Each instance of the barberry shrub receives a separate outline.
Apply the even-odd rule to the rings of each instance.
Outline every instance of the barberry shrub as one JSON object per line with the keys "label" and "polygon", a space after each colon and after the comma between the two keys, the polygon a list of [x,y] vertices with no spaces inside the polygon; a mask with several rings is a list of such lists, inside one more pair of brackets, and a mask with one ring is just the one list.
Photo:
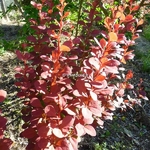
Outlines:
{"label": "barberry shrub", "polygon": [[[0,111],[0,149],[3,150],[9,150],[12,144],[12,142],[9,138],[5,138],[4,135],[4,131],[6,128],[7,119],[2,116],[1,115],[1,108]],[[7,93],[7,92],[1,89],[0,90],[0,103],[4,101],[6,97]],[[1,73],[0,75],[1,77]]]}
{"label": "barberry shrub", "polygon": [[[127,95],[125,91],[130,90],[132,93],[133,87],[128,81],[133,77],[132,71],[124,68],[126,61],[134,58],[133,51],[128,48],[133,45],[136,38],[138,38],[138,26],[142,24],[144,20],[139,20],[134,17],[134,13],[140,8],[132,4],[132,0],[119,6],[112,6],[107,17],[104,13],[98,0],[95,0],[91,3],[86,3],[89,5],[88,10],[84,10],[88,18],[84,20],[79,20],[74,27],[69,20],[66,19],[69,13],[64,11],[66,4],[65,0],[60,0],[60,4],[56,6],[54,5],[52,0],[41,0],[41,3],[37,3],[33,1],[31,3],[38,11],[39,16],[37,20],[31,18],[30,23],[31,23],[30,27],[34,30],[34,34],[27,37],[28,42],[21,45],[25,49],[32,46],[32,52],[22,52],[18,50],[16,51],[17,57],[25,64],[16,68],[17,73],[15,76],[19,81],[15,83],[20,89],[18,96],[25,99],[22,111],[22,118],[24,121],[23,127],[24,131],[20,135],[28,139],[27,150],[66,150],[78,150],[78,143],[85,134],[96,136],[96,126],[103,127],[104,121],[107,119],[112,119],[113,113],[117,108],[124,109],[127,107],[131,107],[138,102],[136,98]],[[100,21],[102,26],[100,29],[94,27],[94,24]],[[76,26],[82,31],[74,36],[73,32],[76,28]]]}

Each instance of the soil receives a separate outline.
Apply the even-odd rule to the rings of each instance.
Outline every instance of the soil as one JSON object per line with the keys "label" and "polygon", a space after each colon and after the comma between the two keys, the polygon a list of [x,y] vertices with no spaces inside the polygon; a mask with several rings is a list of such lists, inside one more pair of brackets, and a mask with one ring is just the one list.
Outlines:
{"label": "soil", "polygon": [[[91,137],[86,135],[79,144],[79,150],[150,150],[150,103],[149,99],[147,100],[142,100],[142,106],[137,106],[133,109],[127,109],[126,112],[120,112],[120,110],[117,110],[112,121],[108,120],[106,121],[103,129],[97,126],[97,137]],[[23,131],[21,127],[23,123],[21,120],[21,112],[20,112],[22,105],[22,100],[16,97],[17,89],[14,85],[15,79],[14,77],[15,73],[14,68],[22,63],[18,61],[14,52],[7,52],[0,56],[0,71],[2,75],[0,79],[0,89],[6,90],[8,94],[7,99],[2,103],[0,103],[0,107],[3,111],[3,115],[8,118],[7,128],[5,134],[6,137],[10,137],[12,139],[13,143],[11,150],[25,150],[25,146],[27,145],[27,140],[19,137],[20,132]],[[136,87],[141,77],[143,80],[143,84],[146,90],[147,96],[150,99],[150,72],[143,72],[141,68],[142,68],[142,63],[138,58],[133,61],[128,63],[126,67],[132,69],[134,72],[134,77],[132,82]],[[134,47],[135,51],[141,50],[147,52],[150,48],[150,42],[142,37],[136,41],[136,45]],[[16,38],[16,31],[21,27],[15,26],[6,25],[1,29],[5,28],[5,39],[7,40],[12,38]]]}

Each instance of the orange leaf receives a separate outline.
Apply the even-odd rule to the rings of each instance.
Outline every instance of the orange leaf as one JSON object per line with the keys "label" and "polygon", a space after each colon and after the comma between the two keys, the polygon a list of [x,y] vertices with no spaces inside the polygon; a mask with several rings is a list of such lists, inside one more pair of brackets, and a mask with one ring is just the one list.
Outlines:
{"label": "orange leaf", "polygon": [[126,64],[126,61],[124,57],[121,59],[121,62],[124,64]]}
{"label": "orange leaf", "polygon": [[105,25],[107,29],[110,29],[110,25],[113,20],[109,17],[106,17],[104,21]]}
{"label": "orange leaf", "polygon": [[106,63],[108,60],[108,58],[106,57],[102,57],[100,61],[101,61],[102,64]]}
{"label": "orange leaf", "polygon": [[121,12],[117,11],[115,15],[115,18],[120,18],[122,14]]}
{"label": "orange leaf", "polygon": [[120,20],[124,21],[125,20],[125,16],[122,12],[121,18],[120,16]]}
{"label": "orange leaf", "polygon": [[65,12],[63,17],[65,18],[66,17],[69,15],[69,12]]}
{"label": "orange leaf", "polygon": [[126,80],[133,78],[133,73],[130,69],[126,75]]}
{"label": "orange leaf", "polygon": [[138,22],[137,26],[138,24],[138,26],[143,24],[144,22],[144,20],[142,19]]}
{"label": "orange leaf", "polygon": [[101,81],[105,80],[105,76],[101,75],[100,75],[96,77],[95,80],[96,81]]}
{"label": "orange leaf", "polygon": [[69,52],[70,50],[70,48],[69,47],[65,45],[61,45],[60,47],[60,51],[65,51]]}
{"label": "orange leaf", "polygon": [[51,9],[47,11],[49,12],[48,13],[50,14],[54,11]]}
{"label": "orange leaf", "polygon": [[112,41],[117,41],[118,39],[118,37],[116,33],[112,32],[110,32],[109,35],[109,40]]}
{"label": "orange leaf", "polygon": [[125,8],[124,7],[120,5],[119,7],[118,5],[118,10],[123,13]]}
{"label": "orange leaf", "polygon": [[61,2],[62,6],[65,0],[60,0],[60,4]]}

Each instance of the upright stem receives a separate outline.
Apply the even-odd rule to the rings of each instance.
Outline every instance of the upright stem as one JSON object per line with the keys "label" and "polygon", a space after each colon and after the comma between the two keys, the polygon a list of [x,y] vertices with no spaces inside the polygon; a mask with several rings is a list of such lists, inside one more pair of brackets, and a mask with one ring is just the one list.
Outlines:
{"label": "upright stem", "polygon": [[78,23],[80,19],[81,15],[82,8],[83,2],[85,0],[80,0],[79,3],[79,7],[78,18],[77,22],[76,31],[75,37],[77,37],[78,33],[78,31],[79,23]]}

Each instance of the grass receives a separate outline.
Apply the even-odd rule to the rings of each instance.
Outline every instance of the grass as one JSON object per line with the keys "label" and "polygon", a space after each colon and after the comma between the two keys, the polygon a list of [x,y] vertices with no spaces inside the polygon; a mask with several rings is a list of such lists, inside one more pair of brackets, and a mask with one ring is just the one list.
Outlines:
{"label": "grass", "polygon": [[139,50],[140,51],[135,51],[135,57],[141,61],[142,65],[141,70],[144,72],[150,72],[150,50],[149,50],[146,52],[141,51]]}
{"label": "grass", "polygon": [[143,30],[143,35],[146,39],[150,41],[150,25],[146,25]]}

